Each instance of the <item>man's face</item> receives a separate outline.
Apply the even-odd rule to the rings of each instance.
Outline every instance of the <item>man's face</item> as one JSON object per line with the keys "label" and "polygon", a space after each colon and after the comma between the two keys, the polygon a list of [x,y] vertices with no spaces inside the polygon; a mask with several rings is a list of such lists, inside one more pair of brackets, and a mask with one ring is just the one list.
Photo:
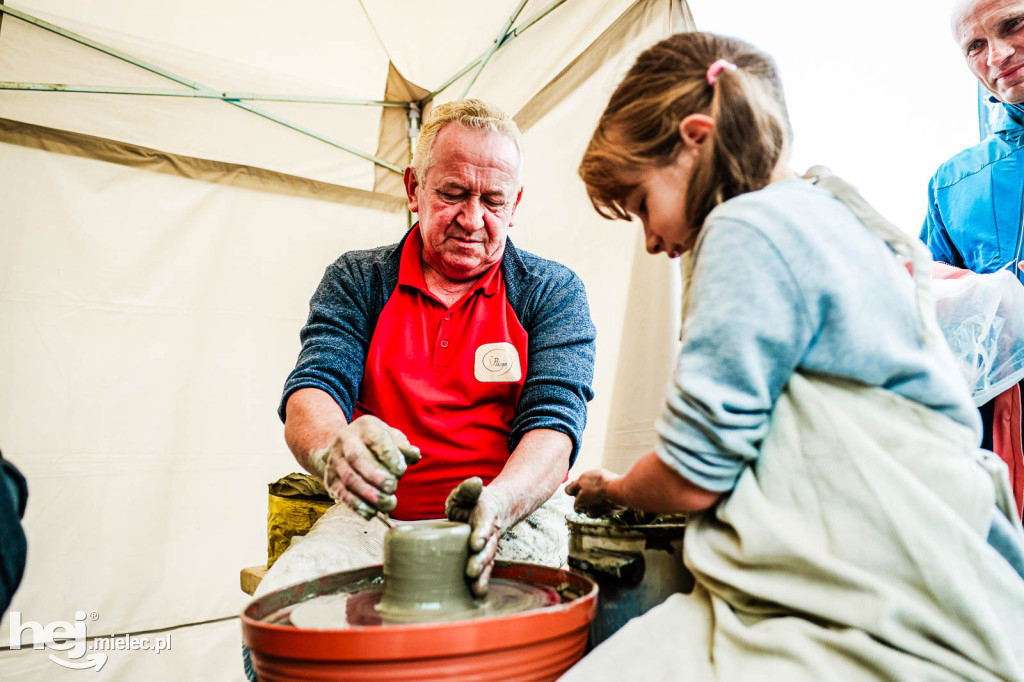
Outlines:
{"label": "man's face", "polygon": [[450,282],[461,282],[477,277],[502,258],[506,237],[521,196],[519,181],[520,157],[515,142],[506,135],[468,128],[456,123],[449,123],[438,132],[433,145],[433,162],[421,179],[417,179],[411,169],[406,170],[405,181],[410,210],[418,214],[423,242],[422,260],[425,266]]}
{"label": "man's face", "polygon": [[960,0],[954,9],[952,20],[953,33],[970,69],[987,90],[1004,102],[1014,104],[1024,103],[1024,0]]}

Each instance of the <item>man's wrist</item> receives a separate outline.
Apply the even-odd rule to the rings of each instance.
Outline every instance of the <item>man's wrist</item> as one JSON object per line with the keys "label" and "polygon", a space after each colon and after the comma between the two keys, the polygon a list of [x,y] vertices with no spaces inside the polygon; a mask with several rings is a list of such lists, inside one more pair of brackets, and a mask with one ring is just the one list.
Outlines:
{"label": "man's wrist", "polygon": [[311,467],[316,475],[323,481],[325,477],[326,467],[326,463],[329,456],[331,447],[329,445],[322,448],[311,450],[309,454],[309,460]]}
{"label": "man's wrist", "polygon": [[[499,535],[503,535],[522,518],[516,518],[516,511],[506,491],[501,488],[490,485],[485,485],[477,502],[478,505],[483,504],[491,513],[498,528]],[[529,515],[523,514],[522,519]]]}

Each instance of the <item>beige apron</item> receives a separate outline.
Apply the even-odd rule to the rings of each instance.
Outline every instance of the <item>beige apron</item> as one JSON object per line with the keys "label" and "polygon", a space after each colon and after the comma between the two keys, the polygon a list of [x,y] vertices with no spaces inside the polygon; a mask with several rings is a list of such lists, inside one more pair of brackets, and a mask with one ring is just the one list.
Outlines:
{"label": "beige apron", "polygon": [[[888,391],[834,378],[795,374],[776,404],[759,459],[741,475],[733,492],[712,510],[694,516],[684,542],[684,560],[698,580],[692,595],[678,595],[628,624],[568,672],[564,680],[809,681],[1024,680],[1024,581],[985,540],[996,504],[1012,519],[1012,500],[1003,462],[976,447],[974,432],[943,415]],[[916,242],[885,222],[851,188],[837,178],[821,175],[818,181],[851,207],[864,224],[915,264],[914,273],[929,273],[928,261]],[[938,338],[927,283],[917,276],[923,339]]]}

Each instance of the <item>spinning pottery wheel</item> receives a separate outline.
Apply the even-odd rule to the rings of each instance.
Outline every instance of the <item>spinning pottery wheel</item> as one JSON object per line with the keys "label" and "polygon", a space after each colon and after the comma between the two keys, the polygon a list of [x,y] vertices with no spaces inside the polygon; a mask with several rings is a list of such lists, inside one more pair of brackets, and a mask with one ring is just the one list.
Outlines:
{"label": "spinning pottery wheel", "polygon": [[591,579],[566,571],[516,562],[496,562],[487,601],[474,601],[463,576],[467,549],[468,526],[446,522],[420,522],[401,525],[389,531],[385,539],[384,565],[333,574],[265,595],[251,603],[242,614],[243,640],[249,648],[258,679],[264,682],[282,680],[555,679],[582,656],[596,608],[597,586]]}

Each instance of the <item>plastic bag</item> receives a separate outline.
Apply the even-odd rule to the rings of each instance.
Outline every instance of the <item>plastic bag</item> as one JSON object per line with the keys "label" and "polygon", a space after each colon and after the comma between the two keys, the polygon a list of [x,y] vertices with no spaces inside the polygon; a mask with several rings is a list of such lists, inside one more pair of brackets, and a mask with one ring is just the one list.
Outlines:
{"label": "plastic bag", "polygon": [[[933,279],[933,288],[939,325],[971,390],[976,405],[982,405],[1024,378],[1024,288],[1011,271],[1003,270],[988,275],[958,270],[949,278]],[[950,272],[936,270],[936,277],[948,277]]]}

